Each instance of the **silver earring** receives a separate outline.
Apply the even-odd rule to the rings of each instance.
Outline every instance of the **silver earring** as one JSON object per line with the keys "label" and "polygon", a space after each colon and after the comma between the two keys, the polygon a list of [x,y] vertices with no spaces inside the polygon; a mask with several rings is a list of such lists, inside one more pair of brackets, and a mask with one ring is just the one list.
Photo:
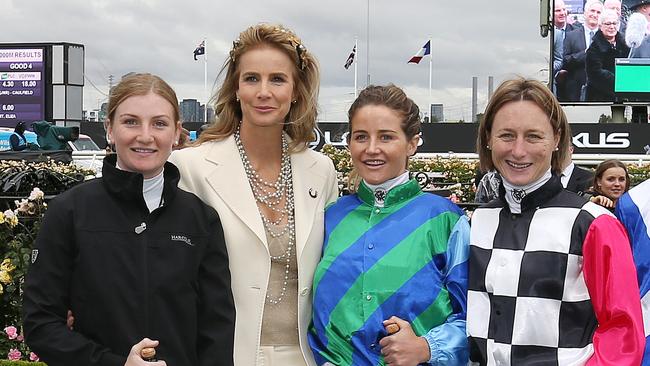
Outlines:
{"label": "silver earring", "polygon": [[240,100],[238,96],[236,96],[236,101],[239,102]]}
{"label": "silver earring", "polygon": [[491,150],[491,147],[488,145],[486,145],[486,149],[489,150]]}
{"label": "silver earring", "polygon": [[559,147],[556,146],[554,150],[557,151],[559,150]]}
{"label": "silver earring", "polygon": [[293,100],[292,102],[293,104],[297,103],[297,100]]}

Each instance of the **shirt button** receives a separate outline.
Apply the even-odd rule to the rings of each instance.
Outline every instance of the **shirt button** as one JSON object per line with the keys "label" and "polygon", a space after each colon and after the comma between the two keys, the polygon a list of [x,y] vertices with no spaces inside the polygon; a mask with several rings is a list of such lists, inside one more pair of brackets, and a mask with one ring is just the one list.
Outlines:
{"label": "shirt button", "polygon": [[374,248],[374,244],[370,243],[368,245],[368,249],[373,249]]}
{"label": "shirt button", "polygon": [[376,345],[373,343],[371,345],[370,343],[370,348],[374,349]]}
{"label": "shirt button", "polygon": [[375,211],[376,214],[379,214],[381,210],[378,208],[376,208]]}
{"label": "shirt button", "polygon": [[302,289],[301,292],[301,296],[306,296],[309,292],[309,288],[306,287]]}
{"label": "shirt button", "polygon": [[505,267],[507,263],[507,261],[504,257],[504,259],[501,259],[500,264],[501,267]]}
{"label": "shirt button", "polygon": [[371,295],[367,295],[366,298],[366,300],[370,301],[372,298],[372,296]]}

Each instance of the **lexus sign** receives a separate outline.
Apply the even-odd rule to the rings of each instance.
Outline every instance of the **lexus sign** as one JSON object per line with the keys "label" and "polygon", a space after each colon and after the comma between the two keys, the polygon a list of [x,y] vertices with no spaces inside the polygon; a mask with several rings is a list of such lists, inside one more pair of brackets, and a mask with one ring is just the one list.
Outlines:
{"label": "lexus sign", "polygon": [[[650,152],[650,124],[614,124],[581,123],[571,124],[572,134],[572,139],[575,149],[575,153],[584,154],[598,153],[607,154],[645,154]],[[478,124],[472,123],[430,123],[422,125],[421,144],[416,152],[423,153],[445,153],[449,152],[462,153],[472,153],[477,152],[475,148]],[[311,146],[318,149],[325,143],[342,147],[346,145],[347,123],[319,123],[320,130],[318,142]]]}

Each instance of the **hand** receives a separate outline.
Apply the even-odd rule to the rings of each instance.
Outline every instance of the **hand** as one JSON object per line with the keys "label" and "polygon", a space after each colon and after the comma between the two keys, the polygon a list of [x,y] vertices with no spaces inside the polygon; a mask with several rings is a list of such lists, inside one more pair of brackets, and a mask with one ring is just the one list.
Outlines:
{"label": "hand", "polygon": [[164,361],[148,362],[143,360],[140,355],[143,348],[148,347],[157,347],[159,343],[157,340],[152,340],[148,338],[144,338],[138,343],[132,346],[126,362],[124,366],[167,366],[166,362]]}
{"label": "hand", "polygon": [[401,366],[414,366],[419,364],[428,362],[430,358],[430,351],[428,342],[423,338],[416,335],[413,331],[409,323],[393,315],[391,318],[383,322],[384,326],[393,323],[398,325],[400,329],[397,333],[385,337],[380,340],[381,352],[387,364]]}
{"label": "hand", "polygon": [[612,200],[607,197],[600,195],[589,198],[591,199],[590,200],[590,201],[600,205],[607,208],[613,208],[614,204],[613,200]]}
{"label": "hand", "polygon": [[70,331],[74,330],[73,326],[74,324],[74,318],[73,314],[71,310],[68,310],[67,315],[66,324]]}

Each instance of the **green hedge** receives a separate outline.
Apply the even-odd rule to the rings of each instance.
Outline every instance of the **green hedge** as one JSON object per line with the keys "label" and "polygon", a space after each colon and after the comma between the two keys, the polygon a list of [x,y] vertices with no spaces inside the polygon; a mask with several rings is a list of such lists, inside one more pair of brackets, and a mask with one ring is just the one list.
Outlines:
{"label": "green hedge", "polygon": [[45,363],[41,362],[18,361],[0,360],[0,366],[47,366]]}

